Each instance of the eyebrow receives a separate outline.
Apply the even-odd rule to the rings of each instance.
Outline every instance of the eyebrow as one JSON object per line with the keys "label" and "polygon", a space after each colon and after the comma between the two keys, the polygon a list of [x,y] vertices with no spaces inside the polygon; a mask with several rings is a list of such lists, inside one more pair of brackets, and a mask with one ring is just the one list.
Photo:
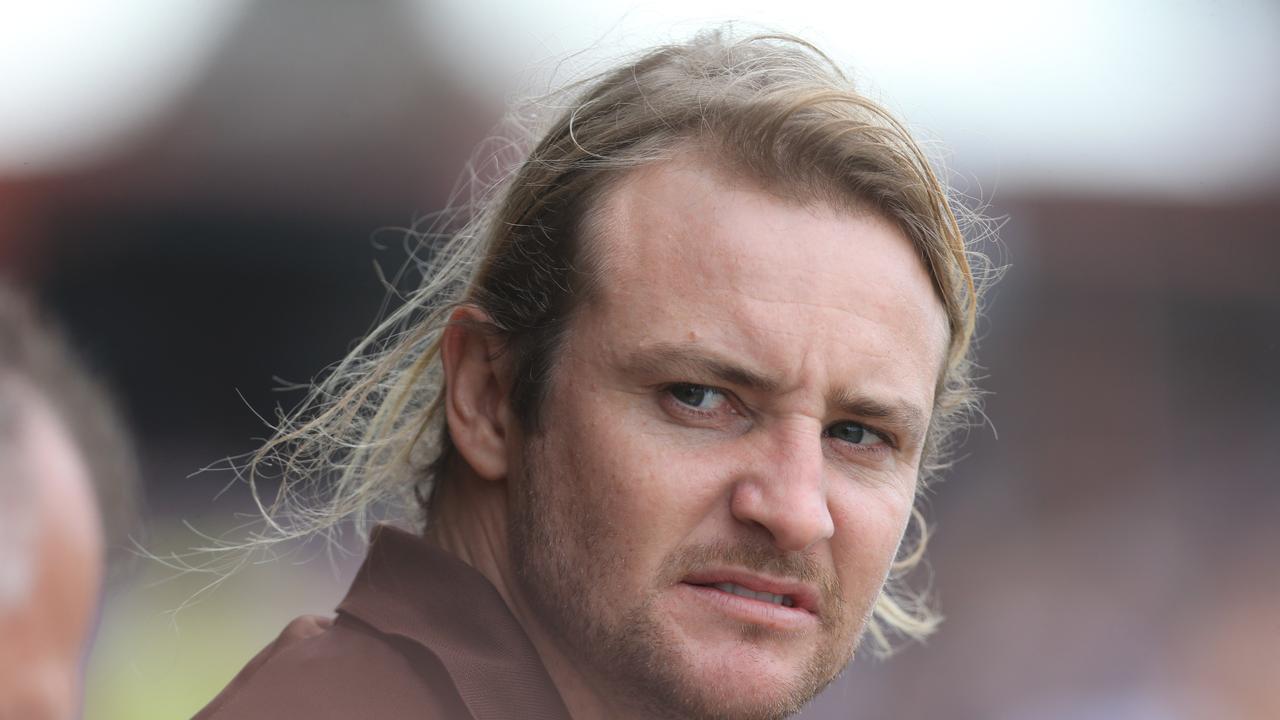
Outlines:
{"label": "eyebrow", "polygon": [[627,357],[626,367],[634,373],[648,375],[666,374],[675,371],[685,373],[696,378],[712,378],[720,382],[763,392],[775,392],[782,386],[778,380],[734,363],[700,347],[682,344],[661,342],[647,345]]}
{"label": "eyebrow", "polygon": [[[711,379],[719,383],[748,389],[762,393],[777,392],[783,386],[779,379],[738,364],[702,347],[691,344],[660,342],[646,345],[625,358],[625,368],[635,374],[646,375],[669,374],[673,372],[689,375],[691,379]],[[830,403],[847,416],[883,421],[901,433],[903,441],[918,442],[923,438],[927,415],[920,408],[909,402],[887,403],[847,389],[841,389],[831,396]]]}
{"label": "eyebrow", "polygon": [[898,431],[903,442],[917,443],[921,441],[925,433],[926,420],[923,411],[913,404],[905,402],[892,404],[887,404],[860,394],[843,391],[836,395],[834,404],[844,413],[851,416],[883,421]]}

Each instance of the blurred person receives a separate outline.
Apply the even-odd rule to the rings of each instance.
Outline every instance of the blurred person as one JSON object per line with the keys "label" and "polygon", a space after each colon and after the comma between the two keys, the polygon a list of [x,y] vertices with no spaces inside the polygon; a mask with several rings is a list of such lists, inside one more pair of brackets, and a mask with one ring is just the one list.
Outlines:
{"label": "blurred person", "polygon": [[334,618],[300,617],[243,669],[197,718],[355,717],[586,718],[680,717],[769,718],[792,715],[844,669],[865,635],[883,653],[897,634],[923,639],[939,622],[929,603],[900,581],[923,554],[926,536],[916,501],[975,402],[970,345],[979,298],[976,259],[956,216],[965,217],[903,126],[866,97],[817,49],[791,36],[745,37],[720,29],[651,52],[565,91],[571,100],[460,226],[428,235],[421,286],[318,385],[246,468],[255,496],[270,475],[282,475],[265,534],[227,549],[252,550],[364,523],[383,509],[408,518],[417,531],[375,527],[364,564]]}
{"label": "blurred person", "polygon": [[[106,396],[51,328],[42,323],[26,300],[0,284],[0,720],[55,720],[79,716],[82,669],[104,579],[107,549],[126,508],[137,473],[121,421]],[[101,508],[110,510],[104,521]]]}

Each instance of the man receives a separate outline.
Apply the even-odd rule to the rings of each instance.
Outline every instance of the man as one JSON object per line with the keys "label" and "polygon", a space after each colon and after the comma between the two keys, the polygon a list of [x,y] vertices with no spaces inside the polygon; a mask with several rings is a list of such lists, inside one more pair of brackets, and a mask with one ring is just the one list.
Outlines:
{"label": "man", "polygon": [[[82,666],[103,580],[106,539],[113,536],[116,525],[135,478],[132,456],[119,419],[105,397],[50,329],[41,324],[27,303],[0,285],[0,720],[58,720],[79,717]],[[100,513],[100,505],[111,510],[106,524]]]}
{"label": "man", "polygon": [[281,467],[289,474],[272,512],[274,539],[303,536],[382,507],[417,505],[422,512],[419,534],[381,527],[336,620],[301,618],[250,664],[198,718],[373,717],[773,718],[794,713],[843,669],[866,632],[885,650],[890,630],[921,638],[937,621],[924,605],[884,584],[918,561],[924,539],[902,543],[921,484],[970,402],[969,347],[977,301],[968,252],[944,190],[902,126],[865,98],[817,51],[799,40],[707,33],[681,45],[660,48],[587,84],[467,224],[433,249],[422,287],[313,392],[291,425],[258,454],[250,471]]}

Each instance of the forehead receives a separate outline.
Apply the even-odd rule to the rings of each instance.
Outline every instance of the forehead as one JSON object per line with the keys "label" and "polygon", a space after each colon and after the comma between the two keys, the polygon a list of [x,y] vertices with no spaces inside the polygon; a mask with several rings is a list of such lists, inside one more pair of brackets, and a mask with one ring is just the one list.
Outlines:
{"label": "forehead", "polygon": [[942,369],[948,333],[945,313],[923,261],[902,232],[875,212],[838,209],[821,202],[806,204],[780,198],[697,157],[640,168],[621,180],[603,200],[593,226],[601,281],[586,316],[593,318],[610,349],[656,342],[701,342],[723,352],[748,355],[760,364],[791,375],[798,382],[820,368],[822,377],[858,375],[862,384],[923,379],[915,399],[932,401],[933,387]]}

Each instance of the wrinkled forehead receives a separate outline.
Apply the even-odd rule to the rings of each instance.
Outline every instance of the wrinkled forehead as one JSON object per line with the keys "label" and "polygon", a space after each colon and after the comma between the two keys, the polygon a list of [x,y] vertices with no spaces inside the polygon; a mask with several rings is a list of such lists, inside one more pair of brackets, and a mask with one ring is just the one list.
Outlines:
{"label": "wrinkled forehead", "polygon": [[[812,213],[856,217],[873,217],[898,231],[906,241],[907,234],[870,202],[855,193],[833,188],[831,182],[809,177],[771,177],[740,166],[729,154],[713,152],[690,141],[678,146],[670,158],[605,175],[591,192],[578,227],[582,237],[583,266],[608,281],[610,274],[616,279],[645,259],[636,252],[655,247],[619,242],[625,235],[618,232],[620,227],[675,216],[694,227],[705,222],[722,222],[732,217],[716,209],[730,203],[716,203],[714,198],[737,194],[754,194],[772,199],[783,205],[805,209]],[[821,249],[802,238],[779,236],[776,250],[785,258],[803,259],[803,252],[820,253]],[[911,253],[920,269],[927,274],[939,303],[946,307],[932,270],[922,253],[912,247]],[[658,195],[655,191],[678,184],[683,193]]]}
{"label": "wrinkled forehead", "polygon": [[[586,263],[596,277],[593,286],[623,287],[650,284],[663,279],[662,269],[694,269],[705,283],[738,288],[759,287],[789,273],[800,277],[798,292],[815,296],[829,290],[838,294],[851,274],[851,265],[876,276],[875,288],[886,302],[900,302],[924,281],[940,313],[936,329],[949,345],[951,332],[942,298],[927,261],[894,223],[869,205],[855,198],[833,203],[826,194],[808,198],[799,196],[800,186],[783,188],[783,181],[769,182],[733,169],[710,154],[692,150],[688,155],[635,168],[609,181],[584,215],[581,229],[589,256]],[[858,218],[900,238],[900,242],[870,250],[855,242],[795,232],[795,210],[819,219]],[[903,266],[913,269],[908,276],[898,272]]]}
{"label": "wrinkled forehead", "polygon": [[798,362],[797,352],[835,356],[877,348],[897,355],[892,364],[907,365],[912,378],[928,376],[929,397],[943,369],[949,338],[947,316],[928,269],[910,241],[891,223],[872,210],[840,208],[818,201],[807,203],[775,195],[754,182],[689,158],[648,166],[633,172],[605,195],[590,230],[600,253],[597,307],[608,310],[616,339],[629,327],[641,336],[679,329],[707,337],[721,335],[761,353],[773,347],[781,365]]}

